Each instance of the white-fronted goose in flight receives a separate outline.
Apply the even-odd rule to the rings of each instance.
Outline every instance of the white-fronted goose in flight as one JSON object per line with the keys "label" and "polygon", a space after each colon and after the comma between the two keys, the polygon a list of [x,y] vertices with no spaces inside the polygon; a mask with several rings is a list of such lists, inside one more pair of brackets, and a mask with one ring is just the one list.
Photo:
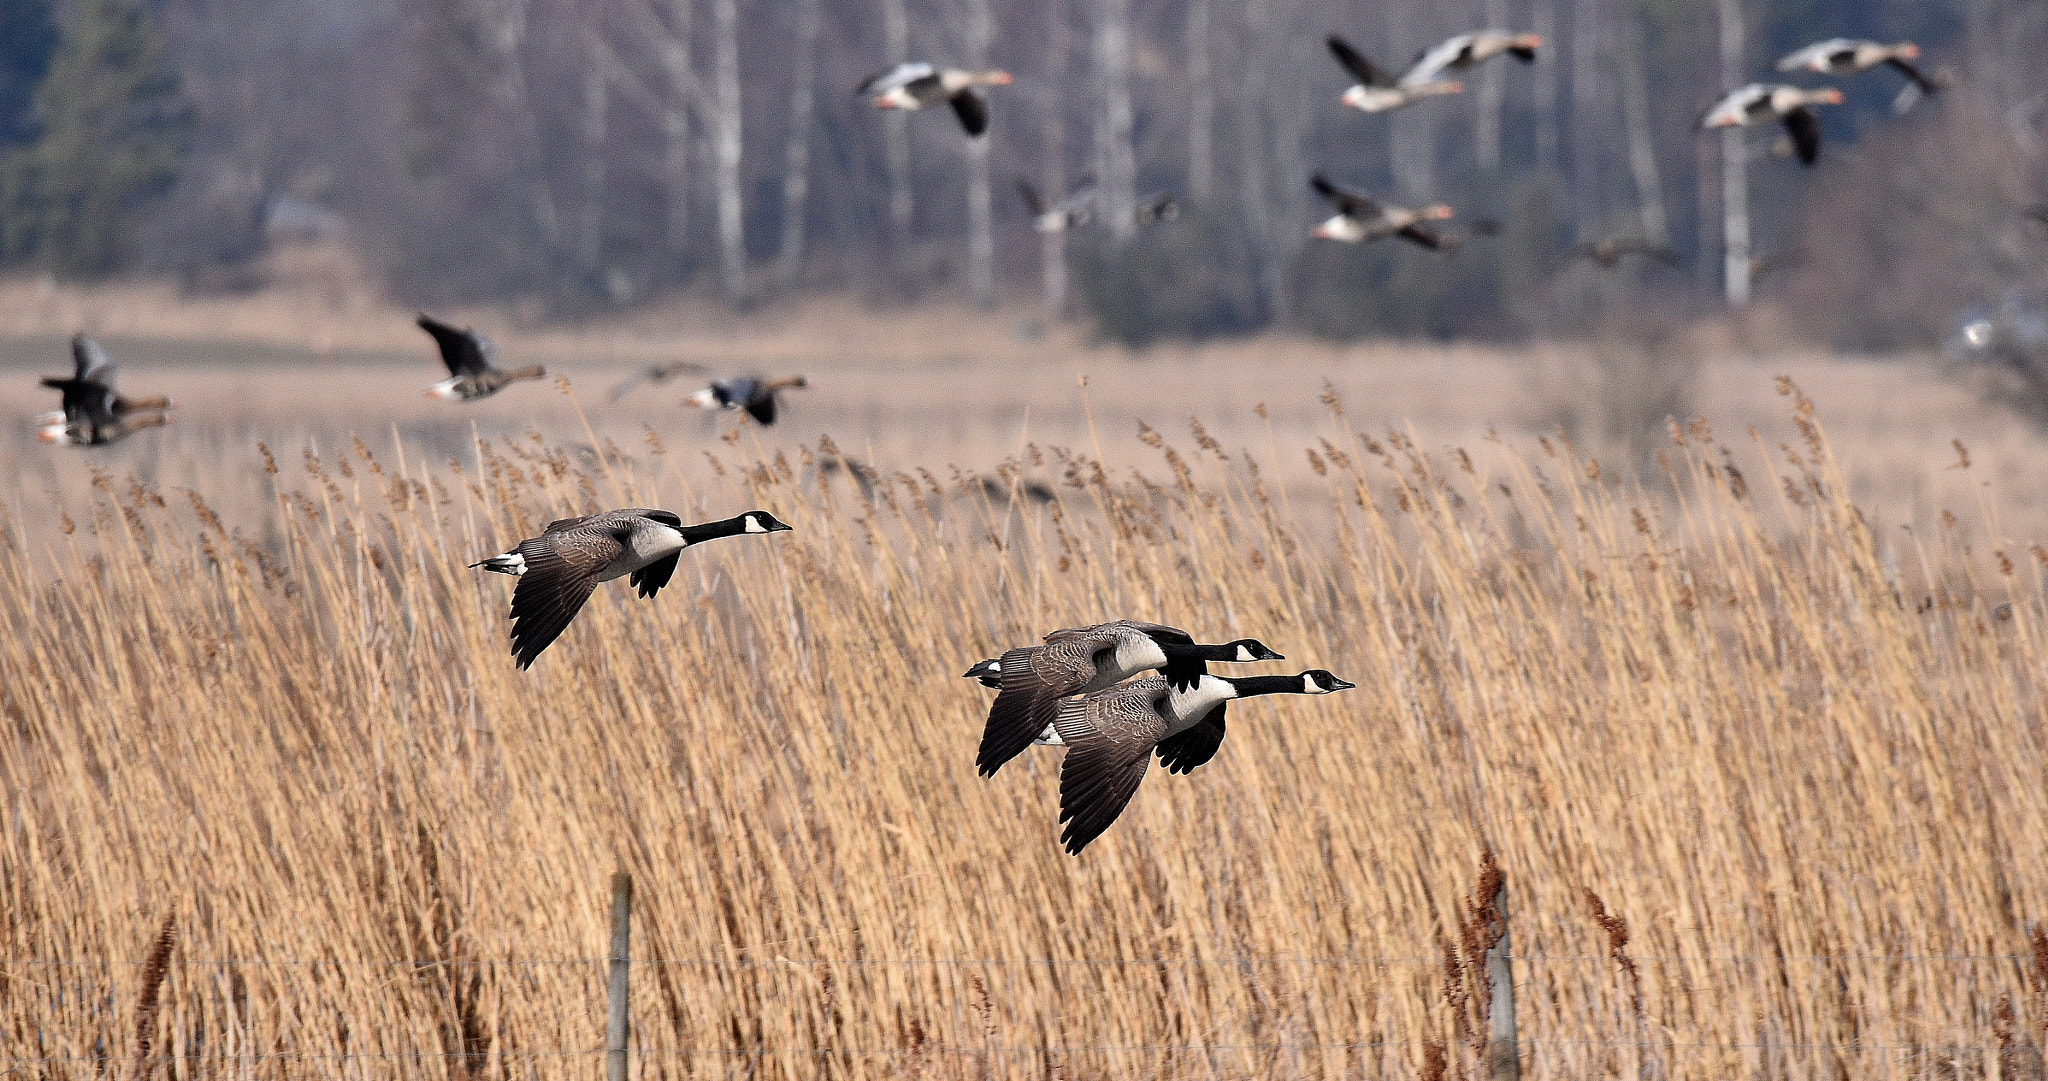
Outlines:
{"label": "white-fronted goose in flight", "polygon": [[1448,72],[1465,70],[1502,55],[1512,55],[1525,63],[1534,62],[1542,40],[1537,34],[1521,34],[1494,29],[1484,29],[1455,36],[1420,54],[1399,80],[1403,85],[1414,86],[1438,80]]}
{"label": "white-fronted goose in flight", "polygon": [[1753,83],[1724,95],[1702,115],[1698,126],[1700,130],[1751,125],[1777,120],[1782,121],[1803,164],[1810,166],[1817,161],[1821,140],[1820,119],[1811,106],[1818,104],[1839,104],[1844,100],[1839,89],[1829,87],[1810,90],[1788,85]]}
{"label": "white-fronted goose in flight", "polygon": [[979,136],[986,130],[989,115],[987,105],[973,88],[979,86],[1007,85],[1013,80],[1008,73],[1000,70],[979,72],[937,67],[927,62],[906,62],[870,77],[858,87],[856,93],[871,97],[876,108],[919,109],[943,103],[950,104],[968,135]]}
{"label": "white-fronted goose in flight", "polygon": [[1340,97],[1342,103],[1369,113],[1383,112],[1409,105],[1423,97],[1462,93],[1462,83],[1445,80],[1426,80],[1410,83],[1407,79],[1379,67],[1340,36],[1333,34],[1327,38],[1328,46],[1338,61],[1358,82],[1344,91]]}
{"label": "white-fronted goose in flight", "polygon": [[1020,177],[1016,182],[1017,189],[1032,217],[1033,228],[1039,233],[1049,235],[1064,233],[1087,224],[1093,220],[1096,191],[1092,182],[1084,182],[1056,203],[1049,203],[1028,180]]}
{"label": "white-fronted goose in flight", "polygon": [[517,666],[524,670],[569,625],[599,583],[627,575],[642,597],[650,597],[669,582],[683,548],[716,538],[791,530],[766,511],[752,511],[726,520],[685,526],[679,515],[665,510],[629,508],[551,522],[539,537],[523,540],[513,549],[469,566],[521,577],[511,603],[511,643]]}
{"label": "white-fronted goose in flight", "polygon": [[1615,236],[1576,244],[1565,252],[1565,260],[1587,259],[1603,269],[1613,269],[1625,256],[1640,256],[1673,266],[1680,266],[1683,258],[1675,249],[1644,237],[1634,236]]}
{"label": "white-fronted goose in flight", "polygon": [[1314,237],[1355,244],[1393,235],[1430,249],[1450,250],[1456,248],[1457,238],[1432,232],[1421,224],[1425,221],[1450,219],[1454,213],[1450,207],[1440,204],[1411,209],[1383,204],[1362,194],[1339,186],[1320,173],[1311,176],[1311,185],[1338,210],[1337,214],[1318,225],[1313,232]]}
{"label": "white-fronted goose in flight", "polygon": [[1778,60],[1777,69],[1786,72],[1801,70],[1840,76],[1859,74],[1880,65],[1889,65],[1903,74],[1925,95],[1939,92],[1939,84],[1920,71],[1911,61],[1918,59],[1921,49],[1913,42],[1887,44],[1873,41],[1835,38],[1806,46]]}
{"label": "white-fronted goose in flight", "polygon": [[[40,441],[65,445],[94,446],[110,444],[146,428],[170,424],[170,416],[164,411],[140,412],[104,423],[76,422],[64,420],[60,413],[57,419],[42,426],[36,435]],[[39,420],[49,420],[47,415]]]}
{"label": "white-fronted goose in flight", "polygon": [[[167,422],[167,418],[143,421],[139,415],[171,408],[171,399],[161,396],[137,399],[123,398],[115,389],[116,368],[102,347],[81,332],[73,338],[74,374],[70,377],[42,377],[41,385],[61,392],[60,409],[40,415],[34,421],[42,441],[81,445],[98,445],[111,442],[139,429]],[[123,425],[132,416],[137,423]]]}
{"label": "white-fronted goose in flight", "polygon": [[1220,645],[1197,645],[1186,631],[1142,621],[1120,620],[1090,627],[1062,629],[1045,636],[1043,645],[1011,649],[994,662],[983,661],[968,673],[976,678],[991,672],[999,675],[1001,692],[991,706],[977,758],[980,775],[991,776],[1050,729],[1063,698],[1109,688],[1141,672],[1164,669],[1170,682],[1191,686],[1206,670],[1204,662],[1284,660],[1257,640],[1247,639]]}
{"label": "white-fronted goose in flight", "polygon": [[1060,778],[1060,821],[1066,824],[1060,838],[1068,853],[1077,855],[1117,819],[1136,791],[1155,751],[1170,773],[1186,773],[1212,759],[1224,737],[1225,705],[1229,700],[1272,694],[1329,694],[1356,686],[1318,668],[1293,676],[1220,677],[1203,674],[1191,688],[1175,688],[1164,678],[1150,677],[1061,704],[1054,726],[1060,741],[1068,747]]}
{"label": "white-fronted goose in flight", "polygon": [[433,337],[452,377],[427,389],[426,396],[447,399],[473,400],[492,395],[514,381],[543,378],[546,373],[544,367],[535,365],[507,371],[494,366],[495,346],[489,339],[471,328],[457,328],[421,313],[416,323]]}

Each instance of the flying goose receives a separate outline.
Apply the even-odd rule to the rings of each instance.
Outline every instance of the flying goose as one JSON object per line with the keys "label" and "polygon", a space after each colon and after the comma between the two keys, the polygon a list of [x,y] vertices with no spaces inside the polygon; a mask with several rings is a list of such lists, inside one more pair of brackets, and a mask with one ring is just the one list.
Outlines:
{"label": "flying goose", "polygon": [[803,375],[764,379],[755,375],[715,381],[692,395],[684,402],[706,409],[742,409],[757,422],[763,425],[771,425],[776,421],[779,405],[779,394],[782,390],[806,388],[809,384]]}
{"label": "flying goose", "polygon": [[1342,103],[1369,113],[1383,112],[1402,107],[1428,96],[1462,93],[1463,85],[1456,81],[1428,80],[1411,83],[1406,78],[1381,69],[1339,35],[1331,34],[1327,40],[1328,46],[1338,61],[1358,82],[1344,91],[1340,97]]}
{"label": "flying goose", "polygon": [[60,413],[55,421],[43,424],[37,434],[38,439],[45,442],[67,445],[95,446],[113,443],[145,428],[165,425],[171,422],[168,413],[161,411],[146,411],[134,413],[105,423],[64,420]]}
{"label": "flying goose", "polygon": [[489,396],[515,381],[545,377],[545,368],[537,365],[507,371],[494,366],[495,346],[487,337],[469,328],[457,328],[420,313],[416,323],[433,337],[452,377],[426,390],[426,396],[447,399],[473,400]]}
{"label": "flying goose", "polygon": [[1623,257],[1632,255],[1645,257],[1673,266],[1681,266],[1682,258],[1674,248],[1645,237],[1635,236],[1610,236],[1577,244],[1566,250],[1565,260],[1588,259],[1604,270],[1615,268]]}
{"label": "flying goose", "polygon": [[1412,210],[1380,203],[1364,195],[1341,187],[1319,172],[1311,176],[1311,185],[1338,210],[1337,214],[1317,226],[1312,236],[1354,244],[1390,236],[1398,236],[1426,248],[1448,250],[1456,248],[1456,237],[1440,236],[1421,225],[1423,221],[1449,219],[1454,213],[1450,207],[1438,204]]}
{"label": "flying goose", "polygon": [[979,774],[989,777],[1051,728],[1062,698],[1105,689],[1142,672],[1163,668],[1170,683],[1191,686],[1206,670],[1204,662],[1256,661],[1285,659],[1258,641],[1246,639],[1220,645],[1197,645],[1184,630],[1135,620],[1120,620],[1090,627],[1057,630],[1045,636],[1043,645],[1008,650],[1001,658],[976,665],[968,675],[999,674],[1001,691],[990,709],[977,758]]}
{"label": "flying goose", "polygon": [[968,134],[979,137],[986,129],[989,116],[986,104],[973,88],[977,86],[1008,85],[1012,80],[1010,74],[1000,70],[977,72],[938,67],[926,62],[906,62],[870,77],[857,88],[856,94],[872,97],[875,107],[915,110],[945,102],[950,104]]}
{"label": "flying goose", "polygon": [[1932,94],[1939,91],[1941,85],[1923,73],[1911,62],[1919,57],[1921,49],[1913,42],[1886,44],[1874,41],[1834,38],[1807,46],[1787,55],[1778,61],[1777,70],[1788,72],[1805,70],[1823,74],[1844,76],[1862,73],[1882,64],[1890,65],[1906,76],[1921,94]]}
{"label": "flying goose", "polygon": [[1177,219],[1181,211],[1180,205],[1175,197],[1169,193],[1153,193],[1140,198],[1134,212],[1136,223],[1141,227]]}
{"label": "flying goose", "polygon": [[1454,36],[1421,54],[1400,78],[1401,85],[1412,87],[1439,80],[1446,72],[1465,70],[1502,55],[1512,55],[1525,63],[1533,62],[1541,45],[1541,36],[1491,29],[1484,29]]}
{"label": "flying goose", "polygon": [[1808,90],[1788,85],[1753,83],[1725,95],[1703,114],[1698,125],[1699,130],[1751,125],[1774,120],[1782,121],[1803,164],[1810,166],[1817,161],[1821,140],[1820,120],[1811,106],[1818,104],[1840,104],[1843,98],[1839,89],[1830,87]]}
{"label": "flying goose", "polygon": [[1066,232],[1087,224],[1093,219],[1096,191],[1092,181],[1084,182],[1056,203],[1049,203],[1028,180],[1020,177],[1016,182],[1016,186],[1032,217],[1033,228],[1041,234],[1050,235]]}
{"label": "flying goose", "polygon": [[39,415],[33,423],[46,431],[38,436],[45,441],[88,444],[107,443],[128,433],[123,431],[106,439],[94,439],[90,432],[81,432],[82,438],[51,438],[48,434],[52,428],[113,426],[129,415],[141,412],[168,410],[173,402],[163,395],[139,399],[125,399],[114,390],[116,368],[105,351],[96,341],[81,333],[72,340],[74,374],[70,377],[43,377],[40,385],[60,391],[61,409]]}
{"label": "flying goose", "polygon": [[551,522],[539,537],[524,540],[511,550],[469,566],[521,577],[511,602],[511,641],[517,667],[525,670],[569,625],[599,583],[626,575],[642,597],[651,597],[670,581],[683,548],[716,538],[791,530],[766,511],[751,511],[726,520],[686,526],[675,512],[655,509],[629,508]]}
{"label": "flying goose", "polygon": [[1068,853],[1077,855],[1117,819],[1139,785],[1155,751],[1170,773],[1186,773],[1212,759],[1224,736],[1225,704],[1230,700],[1270,694],[1329,694],[1356,686],[1318,668],[1293,676],[1220,677],[1202,674],[1190,689],[1176,688],[1165,678],[1148,677],[1060,705],[1055,722],[1056,734],[1068,748],[1060,773],[1061,840]]}

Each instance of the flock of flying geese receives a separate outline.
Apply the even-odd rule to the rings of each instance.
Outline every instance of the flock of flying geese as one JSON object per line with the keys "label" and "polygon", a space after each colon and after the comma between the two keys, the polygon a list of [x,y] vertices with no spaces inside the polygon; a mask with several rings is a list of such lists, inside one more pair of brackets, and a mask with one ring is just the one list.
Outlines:
{"label": "flock of flying geese", "polygon": [[[1533,63],[1542,45],[1539,35],[1486,29],[1456,35],[1422,52],[1403,70],[1384,69],[1338,34],[1326,39],[1334,58],[1357,82],[1342,93],[1340,102],[1368,113],[1388,112],[1433,97],[1463,93],[1463,84],[1452,76],[1504,55]],[[910,110],[949,104],[971,138],[981,136],[988,127],[989,107],[976,88],[1006,85],[1013,81],[1006,71],[961,71],[921,61],[900,64],[865,80],[856,92],[870,96],[876,108]],[[1393,236],[1433,250],[1453,251],[1460,245],[1457,235],[1440,233],[1425,223],[1453,218],[1452,208],[1439,204],[1414,209],[1398,206],[1342,186],[1316,171],[1310,184],[1337,212],[1313,229],[1313,237],[1354,244]],[[1757,82],[1727,93],[1701,115],[1698,130],[1783,123],[1798,158],[1809,167],[1818,160],[1822,132],[1814,105],[1841,103],[1840,90]],[[1893,105],[1901,113],[1922,95],[1938,92],[1941,84],[1917,68],[1918,45],[1837,38],[1809,45],[1780,59],[1777,69],[1846,76],[1889,65],[1910,80]],[[1016,183],[1036,230],[1048,234],[1064,232],[1095,221],[1097,194],[1091,179],[1057,202],[1048,200],[1021,177]],[[1643,255],[1676,264],[1677,253],[1665,245],[1641,237],[1613,237],[1573,246],[1566,258],[1588,258],[1602,268],[1613,268],[1624,255]],[[1140,225],[1174,218],[1181,208],[1171,195],[1159,194],[1143,197],[1135,211]]]}

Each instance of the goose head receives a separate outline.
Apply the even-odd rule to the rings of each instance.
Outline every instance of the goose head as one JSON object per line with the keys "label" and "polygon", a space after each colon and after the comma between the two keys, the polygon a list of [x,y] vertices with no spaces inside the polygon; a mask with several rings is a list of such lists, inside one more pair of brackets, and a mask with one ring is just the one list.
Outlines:
{"label": "goose head", "polygon": [[1232,650],[1232,659],[1240,662],[1285,660],[1284,656],[1277,653],[1256,639],[1241,639],[1225,644]]}
{"label": "goose head", "polygon": [[1356,684],[1343,680],[1326,670],[1317,669],[1303,672],[1300,677],[1303,684],[1302,694],[1326,694],[1354,688]]}
{"label": "goose head", "polygon": [[766,511],[752,511],[741,515],[743,532],[754,534],[772,533],[778,531],[793,531],[793,527],[779,520]]}

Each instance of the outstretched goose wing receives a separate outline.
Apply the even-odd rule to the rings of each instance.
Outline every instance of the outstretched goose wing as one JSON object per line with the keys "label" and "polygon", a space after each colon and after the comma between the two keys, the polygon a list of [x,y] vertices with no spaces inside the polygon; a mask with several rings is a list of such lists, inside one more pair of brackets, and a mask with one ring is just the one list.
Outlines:
{"label": "outstretched goose wing", "polygon": [[1096,675],[1095,652],[1114,645],[1113,634],[1068,637],[1039,647],[1024,647],[1006,652],[1000,660],[1002,688],[989,712],[977,758],[977,769],[982,776],[992,776],[1008,761],[1024,751],[1057,717],[1061,700],[1079,692]]}
{"label": "outstretched goose wing", "polygon": [[597,575],[624,551],[626,525],[622,522],[596,522],[522,541],[517,550],[526,564],[511,604],[512,627],[510,637],[517,667],[525,669],[566,629],[594,591]]}
{"label": "outstretched goose wing", "polygon": [[418,325],[434,338],[443,359],[451,374],[456,377],[481,375],[489,369],[486,345],[481,337],[472,330],[456,327],[439,321],[422,313],[417,320]]}
{"label": "outstretched goose wing", "polygon": [[1315,190],[1342,213],[1353,218],[1368,219],[1380,216],[1383,212],[1380,204],[1368,197],[1340,186],[1329,180],[1323,173],[1312,173],[1311,183]]}
{"label": "outstretched goose wing", "polygon": [[1392,79],[1390,74],[1379,69],[1373,62],[1339,35],[1333,34],[1327,38],[1328,47],[1337,60],[1360,84],[1370,87],[1385,87],[1391,85]]}
{"label": "outstretched goose wing", "polygon": [[663,383],[679,374],[688,373],[705,373],[709,371],[704,365],[688,361],[678,361],[646,367],[613,387],[609,394],[610,400],[616,401],[635,388],[645,383]]}
{"label": "outstretched goose wing", "polygon": [[1197,725],[1158,742],[1156,749],[1161,765],[1173,774],[1184,774],[1212,760],[1225,736],[1225,714],[1227,703],[1219,702]]}
{"label": "outstretched goose wing", "polygon": [[1060,796],[1063,845],[1070,854],[1078,854],[1121,815],[1146,773],[1153,750],[1167,730],[1167,722],[1157,709],[1157,701],[1167,693],[1163,680],[1147,678],[1066,704],[1057,713],[1056,730],[1069,749],[1061,767]]}
{"label": "outstretched goose wing", "polygon": [[1785,114],[1783,122],[1791,138],[1800,161],[1810,167],[1817,161],[1821,140],[1821,130],[1819,116],[1810,106],[1800,106]]}
{"label": "outstretched goose wing", "polygon": [[980,96],[971,89],[964,89],[950,96],[949,102],[968,135],[973,138],[982,135],[988,126],[989,115],[987,105]]}

